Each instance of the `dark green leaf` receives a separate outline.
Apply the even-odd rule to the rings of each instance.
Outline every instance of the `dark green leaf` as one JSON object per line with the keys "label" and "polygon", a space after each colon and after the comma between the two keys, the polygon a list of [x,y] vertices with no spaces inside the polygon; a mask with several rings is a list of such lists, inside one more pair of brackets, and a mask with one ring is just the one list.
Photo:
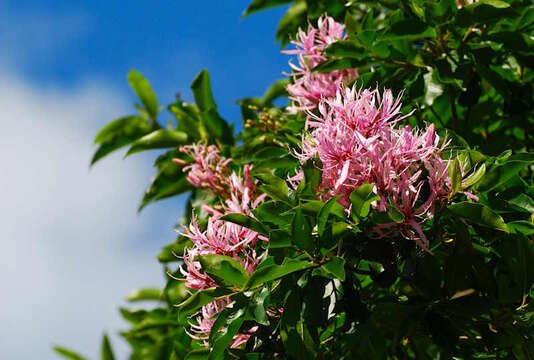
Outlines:
{"label": "dark green leaf", "polygon": [[332,198],[322,207],[322,208],[319,213],[317,219],[317,223],[319,237],[320,235],[321,237],[325,229],[327,221],[333,206],[337,202],[338,198],[337,196]]}
{"label": "dark green leaf", "polygon": [[257,270],[251,275],[247,284],[245,288],[252,288],[256,287],[265,283],[285,276],[294,272],[299,271],[313,267],[315,265],[310,261],[290,259],[286,258],[280,266],[275,264],[262,267]]}
{"label": "dark green leaf", "polygon": [[333,275],[338,279],[342,281],[345,281],[345,259],[335,256],[328,262],[321,267],[329,273]]}
{"label": "dark green leaf", "polygon": [[292,241],[298,248],[307,250],[311,251],[313,248],[313,241],[311,231],[311,227],[308,221],[304,215],[300,206],[296,211],[293,219],[292,230]]}

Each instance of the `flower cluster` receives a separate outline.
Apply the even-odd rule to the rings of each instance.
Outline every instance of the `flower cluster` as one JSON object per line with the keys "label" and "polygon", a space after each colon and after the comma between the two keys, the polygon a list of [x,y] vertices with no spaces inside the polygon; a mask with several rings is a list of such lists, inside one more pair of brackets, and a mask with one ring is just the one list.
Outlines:
{"label": "flower cluster", "polygon": [[[183,265],[180,270],[185,279],[186,287],[195,290],[201,290],[218,286],[216,281],[203,271],[197,257],[214,254],[229,256],[240,262],[248,273],[252,273],[263,258],[256,253],[256,242],[268,240],[256,232],[233,223],[221,220],[223,214],[236,212],[252,216],[251,210],[264,200],[265,194],[256,194],[256,183],[251,179],[250,166],[245,165],[242,177],[235,172],[231,172],[228,166],[231,160],[220,156],[220,150],[214,145],[207,146],[201,143],[183,147],[179,149],[193,158],[194,164],[186,164],[182,161],[176,161],[184,166],[184,171],[188,171],[187,179],[195,187],[210,189],[219,195],[222,201],[220,210],[207,206],[202,207],[209,215],[206,227],[202,229],[194,215],[189,226],[184,230],[183,235],[189,238],[193,243],[193,247],[185,250],[183,257]],[[191,324],[191,337],[206,343],[217,315],[226,308],[232,306],[231,298],[222,298],[204,306],[195,318],[196,322]],[[231,346],[236,347],[246,342],[255,329],[251,328],[245,333],[239,333],[234,337]]]}
{"label": "flower cluster", "polygon": [[228,193],[229,185],[227,180],[230,174],[230,170],[228,164],[233,160],[230,158],[225,158],[220,155],[220,150],[214,145],[205,145],[201,143],[182,146],[179,150],[193,159],[193,163],[188,163],[181,159],[175,158],[174,162],[179,165],[185,165],[182,171],[188,172],[187,179],[189,183],[195,187],[209,189],[213,190],[216,194],[221,195]]}
{"label": "flower cluster", "polygon": [[296,55],[298,64],[289,63],[293,70],[292,75],[293,83],[287,86],[287,90],[291,99],[294,103],[293,110],[301,111],[314,109],[320,101],[322,97],[328,97],[335,96],[337,89],[341,84],[345,84],[356,79],[358,75],[356,69],[344,70],[337,70],[327,73],[322,73],[313,71],[318,65],[326,60],[324,53],[327,46],[339,40],[346,38],[344,25],[335,21],[334,19],[328,16],[324,16],[319,19],[317,28],[309,25],[307,32],[300,29],[295,40],[291,42],[296,48],[282,52],[289,55]]}
{"label": "flower cluster", "polygon": [[[402,235],[417,242],[423,249],[428,249],[428,243],[418,223],[431,217],[436,204],[444,200],[450,192],[450,181],[448,176],[447,163],[439,156],[445,144],[439,145],[439,138],[432,124],[424,130],[413,129],[409,126],[395,128],[396,123],[412,114],[402,115],[400,97],[395,98],[390,90],[358,90],[355,86],[349,87],[340,86],[335,97],[324,97],[319,104],[317,112],[308,111],[307,128],[309,132],[303,135],[302,153],[297,154],[302,162],[317,156],[322,162],[322,189],[326,199],[338,195],[342,204],[350,208],[350,193],[364,183],[373,184],[376,194],[380,197],[375,206],[378,211],[385,211],[393,207],[404,216],[404,222],[399,226],[391,224],[386,229],[399,229]],[[377,233],[383,234],[386,227],[377,228]]]}

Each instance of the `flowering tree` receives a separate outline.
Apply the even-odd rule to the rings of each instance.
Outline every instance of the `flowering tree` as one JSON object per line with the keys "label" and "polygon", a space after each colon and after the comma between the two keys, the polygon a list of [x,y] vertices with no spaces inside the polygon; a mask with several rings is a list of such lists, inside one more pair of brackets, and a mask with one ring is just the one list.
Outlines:
{"label": "flowering tree", "polygon": [[[164,248],[158,258],[169,278],[165,289],[141,289],[130,296],[129,301],[155,301],[159,306],[139,310],[121,309],[122,316],[133,325],[123,335],[131,345],[132,359],[323,358],[534,358],[534,223],[534,190],[531,170],[534,154],[529,153],[533,118],[534,6],[527,1],[380,0],[376,1],[254,0],[244,15],[280,4],[290,4],[276,33],[289,59],[287,79],[275,82],[262,97],[241,99],[243,130],[235,135],[232,126],[218,114],[207,70],[200,73],[191,84],[195,105],[178,100],[166,107],[177,121],[163,128],[157,120],[162,109],[146,78],[132,70],[127,79],[139,99],[138,114],[112,121],[98,135],[93,163],[120,147],[129,146],[127,155],[154,149],[166,149],[155,162],[157,173],[141,201],[140,209],[152,202],[189,191],[186,214],[177,239]],[[114,358],[108,339],[103,339],[102,358]],[[81,356],[59,346],[56,350],[67,358],[77,359]],[[277,106],[280,97],[288,98],[289,105]]]}

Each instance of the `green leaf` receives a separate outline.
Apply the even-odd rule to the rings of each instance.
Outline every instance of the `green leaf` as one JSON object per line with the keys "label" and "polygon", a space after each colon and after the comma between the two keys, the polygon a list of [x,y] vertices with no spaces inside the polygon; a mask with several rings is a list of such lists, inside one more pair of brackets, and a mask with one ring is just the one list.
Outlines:
{"label": "green leaf", "polygon": [[63,347],[58,346],[54,346],[53,350],[64,358],[70,360],[86,360],[86,358],[71,350]]}
{"label": "green leaf", "polygon": [[247,16],[253,13],[270,8],[288,3],[289,3],[293,0],[253,0],[243,13],[243,16]]}
{"label": "green leaf", "polygon": [[184,321],[187,316],[192,314],[196,312],[203,306],[211,302],[221,298],[229,296],[232,292],[228,289],[220,287],[218,288],[211,288],[207,289],[197,292],[192,295],[185,301],[178,305],[179,309],[178,314],[180,321]]}
{"label": "green leaf", "polygon": [[503,164],[494,164],[478,184],[477,188],[479,191],[486,192],[505,184],[522,170],[526,167],[534,162],[534,154],[528,153],[521,153],[510,156]]}
{"label": "green leaf", "polygon": [[232,145],[234,142],[232,129],[224,119],[220,116],[215,108],[210,108],[200,114],[201,124],[200,132],[204,139],[208,139],[219,140],[226,144]]}
{"label": "green leaf", "polygon": [[529,236],[533,234],[534,234],[534,224],[531,222],[523,220],[521,220],[517,221],[509,222],[507,225],[510,232],[511,233],[515,234],[516,233],[520,233]]}
{"label": "green leaf", "polygon": [[268,286],[264,286],[259,293],[257,291],[252,299],[252,302],[250,306],[251,311],[254,316],[255,321],[263,325],[269,325],[269,321],[267,312],[266,307],[266,301],[269,297],[270,291]]}
{"label": "green leaf", "polygon": [[95,139],[95,144],[99,145],[99,146],[91,161],[91,165],[112,152],[125,146],[131,143],[149,133],[152,128],[145,119],[139,116],[125,116],[111,122],[101,129]]}
{"label": "green leaf", "polygon": [[289,205],[292,205],[292,201],[289,197],[289,190],[286,182],[282,179],[272,174],[268,173],[259,173],[255,176],[265,184],[260,185],[260,190],[264,192],[273,199],[283,202]]}
{"label": "green leaf", "polygon": [[186,143],[188,139],[187,134],[183,132],[163,129],[159,129],[148,134],[137,140],[133,143],[128,151],[125,156],[126,157],[139,152],[147,150],[175,147]]}
{"label": "green leaf", "polygon": [[356,215],[359,218],[364,218],[368,216],[370,209],[371,203],[380,199],[378,195],[373,192],[373,184],[362,184],[359,188],[353,191],[350,196],[350,200],[352,204],[352,213]]}
{"label": "green leaf", "polygon": [[396,223],[403,223],[404,221],[404,216],[395,206],[391,206],[387,209],[387,213],[390,218]]}
{"label": "green leaf", "polygon": [[286,232],[287,231],[279,230],[274,230],[269,233],[269,248],[272,249],[284,248],[292,246],[291,235]]}
{"label": "green leaf", "polygon": [[177,129],[186,133],[188,137],[194,140],[199,140],[200,136],[199,127],[200,121],[198,117],[198,109],[194,105],[179,101],[175,103],[170,105],[169,109],[175,116],[177,120]]}
{"label": "green leaf", "polygon": [[229,213],[219,218],[222,220],[231,222],[242,226],[252,230],[260,234],[264,235],[268,235],[268,230],[257,220],[249,216],[239,213]]}
{"label": "green leaf", "polygon": [[107,335],[108,334],[104,334],[101,347],[101,359],[104,360],[115,360],[115,357],[112,348],[111,344]]}
{"label": "green leaf", "polygon": [[207,360],[210,352],[209,349],[203,348],[199,349],[196,349],[189,352],[186,357],[185,360]]}
{"label": "green leaf", "polygon": [[532,200],[532,198],[525,194],[519,194],[519,195],[509,200],[508,199],[508,203],[518,210],[518,211],[530,213],[530,214],[534,213],[534,200]]}
{"label": "green leaf", "polygon": [[162,299],[162,293],[160,289],[154,288],[141,288],[143,289],[139,289],[135,290],[128,295],[127,300],[127,301],[132,302],[152,300],[153,301],[161,301]]}
{"label": "green leaf", "polygon": [[458,158],[457,157],[453,160],[452,164],[452,168],[450,170],[450,176],[451,186],[452,190],[450,196],[449,194],[449,199],[451,199],[454,195],[460,191],[461,191],[462,183],[462,177],[460,165]]}
{"label": "green leaf", "polygon": [[323,206],[318,215],[317,220],[318,232],[319,236],[322,236],[326,226],[326,224],[332,208],[337,201],[338,200],[338,196],[332,198]]}
{"label": "green leaf", "polygon": [[426,38],[433,38],[437,36],[435,29],[426,25],[426,24],[419,20],[415,19],[406,19],[394,23],[391,25],[391,29],[387,36],[385,36],[385,39],[392,40],[410,40],[410,41],[423,39]]}
{"label": "green leaf", "polygon": [[221,360],[225,358],[224,355],[225,351],[228,347],[233,338],[237,333],[241,326],[245,318],[245,310],[241,309],[233,310],[232,313],[227,316],[224,326],[220,327],[215,326],[218,324],[214,324],[214,332],[215,335],[213,339],[211,351],[208,357],[209,360]]}
{"label": "green leaf", "polygon": [[[319,214],[324,205],[323,201],[317,200],[310,200],[300,205],[303,211],[314,214]],[[345,219],[345,212],[343,207],[338,203],[334,203],[330,209],[330,213],[340,219]]]}
{"label": "green leaf", "polygon": [[217,108],[212,92],[210,82],[210,78],[209,74],[207,70],[203,70],[196,76],[191,85],[191,87],[194,97],[196,103],[200,111],[203,112],[213,109]]}
{"label": "green leaf", "polygon": [[273,101],[281,97],[287,96],[287,90],[286,90],[288,83],[289,85],[289,80],[285,79],[283,80],[278,80],[273,83],[266,91],[263,97],[263,101],[264,105],[268,105],[272,104]]}
{"label": "green leaf", "polygon": [[299,260],[286,258],[282,264],[278,265],[274,264],[265,266],[258,269],[251,275],[245,288],[253,288],[262,285],[267,282],[283,277],[297,271],[305,270],[314,266],[312,262],[304,260]]}
{"label": "green leaf", "polygon": [[167,198],[191,190],[191,186],[187,179],[186,174],[175,164],[170,160],[160,165],[158,172],[147,189],[137,210],[140,211],[147,205],[152,202]]}
{"label": "green leaf", "polygon": [[478,203],[464,202],[449,205],[448,210],[455,215],[463,218],[469,222],[502,231],[508,233],[509,231],[502,217],[486,206]]}
{"label": "green leaf", "polygon": [[486,172],[486,166],[487,165],[483,164],[465,179],[462,182],[462,189],[466,189],[476,184],[482,179]]}
{"label": "green leaf", "polygon": [[243,288],[249,277],[247,272],[243,267],[241,263],[231,257],[223,255],[217,255],[208,255],[200,256],[196,258],[202,264],[202,270],[204,271],[225,285],[235,287],[241,289]]}
{"label": "green leaf", "polygon": [[129,85],[141,101],[144,107],[144,108],[152,119],[156,119],[158,112],[159,112],[157,98],[150,84],[146,78],[139,72],[133,69],[128,73],[128,77],[127,77]]}
{"label": "green leaf", "polygon": [[309,251],[313,250],[313,241],[311,231],[311,227],[308,221],[304,215],[300,206],[296,211],[293,219],[292,228],[292,241],[294,245],[301,249],[309,250]]}
{"label": "green leaf", "polygon": [[276,35],[276,39],[282,42],[282,46],[289,42],[289,35],[293,36],[292,35],[296,33],[298,28],[306,19],[306,14],[307,6],[306,2],[302,1],[292,5],[284,15],[280,21],[277,30]]}
{"label": "green leaf", "polygon": [[323,269],[334,276],[341,281],[345,281],[345,259],[335,256],[328,262],[322,266]]}

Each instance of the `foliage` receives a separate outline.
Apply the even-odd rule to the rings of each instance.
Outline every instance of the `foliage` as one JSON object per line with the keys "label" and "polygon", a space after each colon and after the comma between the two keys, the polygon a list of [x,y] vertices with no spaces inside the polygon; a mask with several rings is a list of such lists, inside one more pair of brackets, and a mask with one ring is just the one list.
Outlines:
{"label": "foliage", "polygon": [[[291,51],[299,61],[290,80],[276,81],[263,97],[241,99],[243,130],[234,137],[233,127],[219,115],[206,70],[191,83],[195,104],[179,99],[165,107],[177,120],[162,128],[158,121],[160,106],[147,80],[133,70],[127,79],[139,99],[138,114],[112,121],[96,137],[98,148],[91,163],[122,147],[129,146],[128,154],[155,149],[167,149],[155,160],[156,175],[142,199],[140,209],[152,202],[190,191],[184,223],[190,225],[157,256],[169,277],[164,289],[143,289],[131,294],[129,301],[154,301],[158,305],[149,309],[120,309],[131,327],[122,333],[131,345],[131,359],[316,358],[534,358],[534,236],[531,139],[533,117],[534,5],[527,1],[380,0],[376,1],[312,0],[282,1],[254,0],[244,15],[279,5],[289,6],[275,35],[285,46],[300,29],[306,30],[328,15],[345,25],[345,33],[306,52]],[[384,145],[383,157],[367,169],[355,160],[335,159],[331,168],[325,155],[338,150],[329,141],[345,131],[338,127],[342,116],[345,122],[361,104],[373,104],[373,124],[358,132],[363,145],[354,145],[360,161],[371,158],[375,144]],[[336,79],[335,96],[316,100],[302,99],[298,91],[313,89],[310,80]],[[386,162],[404,160],[417,152],[407,167],[391,166],[395,188],[382,187],[371,173]],[[403,107],[387,107],[385,88],[402,97]],[[408,138],[419,144],[396,155],[396,144]],[[333,98],[356,84],[341,107]],[[67,359],[83,358],[65,348],[55,350]],[[114,358],[106,337],[102,349],[103,359]],[[276,99],[287,96],[288,89],[291,107],[277,106]],[[403,197],[406,193],[418,195],[409,207]],[[415,215],[416,205],[433,204]],[[356,90],[379,88],[371,93]]]}

